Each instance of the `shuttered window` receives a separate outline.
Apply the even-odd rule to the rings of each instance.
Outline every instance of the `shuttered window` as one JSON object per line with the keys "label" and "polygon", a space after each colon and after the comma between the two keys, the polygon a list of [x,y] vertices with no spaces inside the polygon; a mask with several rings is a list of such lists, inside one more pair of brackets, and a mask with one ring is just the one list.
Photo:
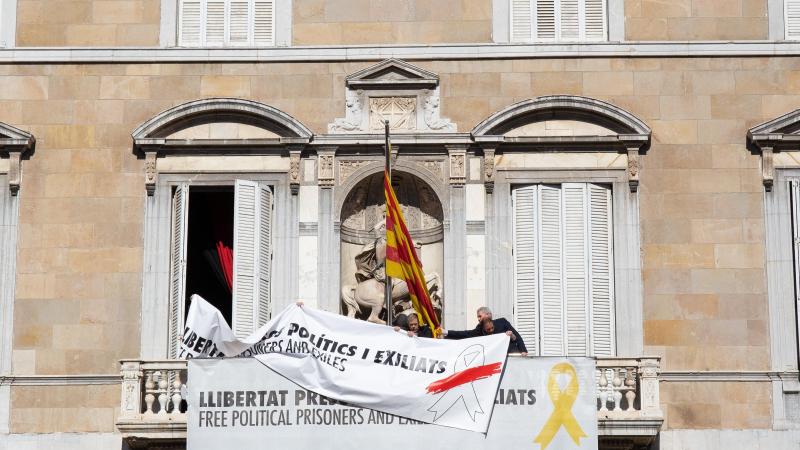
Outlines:
{"label": "shuttered window", "polygon": [[607,40],[607,29],[606,0],[510,0],[511,24],[511,42],[602,41]]}
{"label": "shuttered window", "polygon": [[785,35],[786,39],[800,39],[800,0],[784,0],[785,16],[785,24],[786,30]]}
{"label": "shuttered window", "polygon": [[[233,271],[231,327],[238,338],[246,337],[269,320],[271,313],[271,266],[272,250],[273,196],[270,187],[253,181],[236,180],[233,201]],[[183,328],[187,294],[186,280],[188,236],[193,232],[189,226],[189,184],[182,184],[176,187],[172,201],[171,240],[170,250],[169,337],[168,357],[175,358]]]}
{"label": "shuttered window", "polygon": [[612,227],[611,220],[611,190],[607,186],[584,183],[566,183],[558,185],[534,185],[517,188],[513,191],[515,323],[531,354],[550,356],[581,356],[585,355],[606,356],[615,354]]}
{"label": "shuttered window", "polygon": [[274,46],[274,0],[180,0],[179,17],[179,45],[193,47],[240,46]]}

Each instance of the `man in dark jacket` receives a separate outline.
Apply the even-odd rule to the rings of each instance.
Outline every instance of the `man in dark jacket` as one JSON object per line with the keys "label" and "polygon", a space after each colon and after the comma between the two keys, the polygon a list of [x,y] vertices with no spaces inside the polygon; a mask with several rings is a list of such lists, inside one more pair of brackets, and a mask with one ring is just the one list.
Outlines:
{"label": "man in dark jacket", "polygon": [[477,315],[478,323],[474,329],[461,331],[457,330],[443,330],[443,336],[447,339],[461,339],[481,336],[483,332],[482,329],[482,324],[484,320],[491,320],[492,316],[491,310],[487,306],[483,306],[477,309]]}
{"label": "man in dark jacket", "polygon": [[525,357],[527,354],[527,350],[524,344],[523,340],[519,334],[507,320],[503,318],[499,318],[494,320],[485,320],[482,324],[482,335],[488,335],[504,333],[510,337],[510,339],[507,353],[519,353]]}
{"label": "man in dark jacket", "polygon": [[[461,339],[475,337],[490,334],[505,333],[511,338],[508,353],[520,353],[527,356],[527,350],[520,335],[506,319],[502,318],[493,320],[491,311],[487,306],[483,306],[477,309],[478,324],[474,329],[461,331],[457,330],[443,330],[443,334],[446,339]],[[492,322],[493,331],[487,333],[484,328],[485,323],[488,327],[488,322]]]}

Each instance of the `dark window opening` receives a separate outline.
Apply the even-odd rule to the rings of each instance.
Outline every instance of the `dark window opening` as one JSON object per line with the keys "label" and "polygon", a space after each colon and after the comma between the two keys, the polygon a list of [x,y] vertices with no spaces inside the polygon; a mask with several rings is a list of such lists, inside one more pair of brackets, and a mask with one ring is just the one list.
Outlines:
{"label": "dark window opening", "polygon": [[188,217],[186,273],[186,310],[184,314],[188,313],[190,296],[194,294],[200,295],[219,310],[230,326],[232,318],[232,296],[231,291],[232,277],[234,190],[233,186],[205,187],[194,187],[190,189]]}

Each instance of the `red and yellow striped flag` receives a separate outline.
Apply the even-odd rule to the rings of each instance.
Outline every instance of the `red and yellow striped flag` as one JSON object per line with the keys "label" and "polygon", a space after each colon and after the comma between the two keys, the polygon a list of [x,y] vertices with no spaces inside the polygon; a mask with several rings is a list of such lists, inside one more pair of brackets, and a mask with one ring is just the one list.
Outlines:
{"label": "red and yellow striped flag", "polygon": [[428,325],[436,338],[441,332],[439,322],[430,299],[421,263],[418,257],[410,234],[406,226],[397,198],[389,180],[388,171],[384,172],[384,187],[386,202],[386,237],[387,241],[386,258],[386,276],[401,279],[406,282],[414,309],[422,317],[422,322]]}

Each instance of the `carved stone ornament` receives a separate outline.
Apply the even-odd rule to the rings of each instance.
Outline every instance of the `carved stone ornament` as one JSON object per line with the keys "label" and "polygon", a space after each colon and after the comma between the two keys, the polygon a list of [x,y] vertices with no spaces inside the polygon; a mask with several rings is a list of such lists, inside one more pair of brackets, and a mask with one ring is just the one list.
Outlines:
{"label": "carved stone ornament", "polygon": [[427,169],[435,175],[440,181],[444,181],[444,170],[442,161],[434,160],[424,160],[421,164]]}
{"label": "carved stone ornament", "polygon": [[485,149],[484,152],[483,165],[484,163],[484,183],[486,192],[490,194],[493,193],[494,183],[494,169],[495,149]]}
{"label": "carved stone ornament", "polygon": [[334,161],[334,156],[333,151],[329,153],[319,153],[317,162],[318,166],[318,170],[317,174],[319,186],[330,187],[334,185],[334,169],[333,165]]}
{"label": "carved stone ornament", "polygon": [[372,163],[374,161],[366,160],[345,160],[343,161],[339,161],[339,184],[344,183],[356,170],[365,165]]}
{"label": "carved stone ornament", "polygon": [[290,190],[293,196],[299,194],[300,178],[301,151],[290,151],[290,165],[289,174]]}
{"label": "carved stone ornament", "polygon": [[157,164],[156,160],[157,154],[156,152],[147,152],[145,155],[145,185],[148,197],[154,195],[156,185],[157,177]]}
{"label": "carved stone ornament", "polygon": [[389,120],[391,130],[398,132],[456,132],[456,126],[448,119],[440,117],[440,101],[439,80],[437,75],[403,61],[390,59],[355,73],[346,78],[345,103],[345,117],[338,118],[328,125],[328,132],[332,134],[377,132],[384,130],[384,120]]}
{"label": "carved stone ornament", "polygon": [[466,181],[466,146],[456,146],[452,147],[448,146],[449,162],[450,184],[455,185],[464,185]]}
{"label": "carved stone ornament", "polygon": [[634,148],[629,147],[627,151],[627,166],[629,187],[631,192],[635,192],[638,190],[639,180],[640,163],[638,146]]}

